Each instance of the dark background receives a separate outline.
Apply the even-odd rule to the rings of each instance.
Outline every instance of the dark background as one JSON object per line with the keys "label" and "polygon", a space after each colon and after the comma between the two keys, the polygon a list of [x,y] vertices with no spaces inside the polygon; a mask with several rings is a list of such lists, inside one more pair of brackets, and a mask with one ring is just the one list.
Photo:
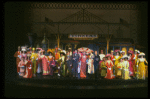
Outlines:
{"label": "dark background", "polygon": [[[26,26],[24,23],[24,21],[28,21],[29,20],[24,20],[24,17],[28,18],[30,17],[30,13],[27,13],[30,9],[26,7],[29,4],[26,2],[6,2],[3,4],[4,10],[3,9],[4,14],[4,18],[3,16],[4,24],[4,33],[2,36],[4,41],[3,45],[4,44],[3,48],[4,50],[4,61],[5,59],[4,69],[5,81],[11,80],[12,78],[16,77],[16,59],[14,58],[14,54],[17,50],[17,47],[21,45],[28,44],[29,44],[27,35],[26,34],[26,33],[31,31],[30,26],[31,25]],[[141,50],[146,53],[146,57],[148,61],[148,12],[148,2],[137,2],[138,5],[140,5],[140,8],[139,8],[141,20],[140,21],[141,27],[141,31],[139,35],[138,33],[138,38],[139,44],[146,47],[147,48]],[[24,30],[24,27],[29,27],[28,30]]]}

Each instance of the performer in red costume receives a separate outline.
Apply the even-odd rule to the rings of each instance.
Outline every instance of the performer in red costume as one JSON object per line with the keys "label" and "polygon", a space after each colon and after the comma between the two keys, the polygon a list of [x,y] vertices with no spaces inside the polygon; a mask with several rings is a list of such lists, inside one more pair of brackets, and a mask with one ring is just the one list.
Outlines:
{"label": "performer in red costume", "polygon": [[129,74],[132,79],[133,77],[133,72],[134,74],[133,66],[133,62],[132,64],[133,58],[132,56],[133,52],[134,51],[129,50],[128,53],[129,57],[128,55],[129,59],[128,57],[129,67]]}
{"label": "performer in red costume", "polygon": [[32,78],[32,63],[30,59],[30,53],[28,53],[27,56],[28,61],[26,65],[27,69],[26,71],[26,75],[22,76],[25,78]]}
{"label": "performer in red costume", "polygon": [[111,56],[112,55],[108,54],[106,55],[107,59],[106,64],[107,69],[107,73],[105,78],[108,79],[113,79],[114,78],[113,74],[112,65],[113,67],[113,62],[110,60]]}
{"label": "performer in red costume", "polygon": [[21,55],[20,46],[18,46],[18,51],[15,52],[14,57],[16,57],[16,62],[17,72],[19,75],[20,69],[18,66],[18,65],[21,59],[19,58],[21,58],[20,55]]}
{"label": "performer in red costume", "polygon": [[113,63],[114,65],[114,57],[113,53],[114,53],[112,49],[111,51],[111,60]]}
{"label": "performer in red costume", "polygon": [[81,57],[81,61],[80,74],[80,78],[86,78],[86,63],[87,57],[84,51],[83,54]]}

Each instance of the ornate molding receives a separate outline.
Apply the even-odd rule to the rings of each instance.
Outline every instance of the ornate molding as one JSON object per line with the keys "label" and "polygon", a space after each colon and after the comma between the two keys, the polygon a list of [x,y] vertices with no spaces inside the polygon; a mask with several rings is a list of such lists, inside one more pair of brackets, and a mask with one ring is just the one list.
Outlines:
{"label": "ornate molding", "polygon": [[135,4],[131,4],[123,3],[121,4],[117,3],[119,4],[115,3],[108,3],[110,4],[106,3],[107,4],[103,3],[47,3],[37,2],[33,2],[35,3],[31,3],[27,6],[31,8],[47,9],[94,9],[109,10],[135,10],[139,7]]}

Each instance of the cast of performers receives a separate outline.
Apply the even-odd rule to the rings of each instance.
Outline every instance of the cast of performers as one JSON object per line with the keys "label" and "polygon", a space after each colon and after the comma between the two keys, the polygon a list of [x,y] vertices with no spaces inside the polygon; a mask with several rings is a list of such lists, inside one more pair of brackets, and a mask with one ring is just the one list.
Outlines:
{"label": "cast of performers", "polygon": [[[54,73],[58,74],[58,76],[67,77],[65,76],[69,75],[69,77],[80,78],[93,78],[97,79],[101,78],[112,79],[115,77],[118,79],[122,79],[126,80],[136,78],[145,80],[148,76],[148,63],[144,57],[146,57],[144,53],[137,50],[136,49],[134,54],[133,51],[129,50],[127,55],[126,56],[122,50],[122,57],[120,54],[120,50],[111,51],[111,54],[107,54],[106,57],[103,53],[103,50],[101,50],[101,54],[98,55],[97,51],[94,52],[94,55],[92,52],[94,51],[88,52],[76,49],[72,54],[70,48],[67,54],[65,50],[58,51],[58,48],[54,48],[55,52],[52,52],[52,50],[47,51],[49,54],[49,56],[46,56],[44,50],[41,49],[43,48],[36,48],[38,51],[38,53],[35,53],[35,48],[32,48],[32,54],[31,51],[31,47],[27,50],[26,46],[22,46],[20,52],[20,47],[18,47],[18,51],[14,53],[14,57],[16,57],[17,73],[19,73],[19,76],[21,76],[25,78],[29,78],[36,77],[36,73],[42,73],[42,75],[49,75],[54,76]],[[114,57],[114,52],[117,53]],[[95,77],[91,76],[94,75]]]}

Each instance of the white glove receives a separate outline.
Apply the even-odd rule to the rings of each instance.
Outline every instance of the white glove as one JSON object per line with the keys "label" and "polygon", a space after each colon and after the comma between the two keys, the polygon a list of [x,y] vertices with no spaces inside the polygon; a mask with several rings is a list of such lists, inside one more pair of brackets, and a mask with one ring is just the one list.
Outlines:
{"label": "white glove", "polygon": [[34,59],[34,57],[31,58]]}
{"label": "white glove", "polygon": [[60,69],[60,67],[57,68]]}
{"label": "white glove", "polygon": [[110,70],[111,70],[111,68],[107,68]]}
{"label": "white glove", "polygon": [[138,65],[135,66],[138,67]]}

